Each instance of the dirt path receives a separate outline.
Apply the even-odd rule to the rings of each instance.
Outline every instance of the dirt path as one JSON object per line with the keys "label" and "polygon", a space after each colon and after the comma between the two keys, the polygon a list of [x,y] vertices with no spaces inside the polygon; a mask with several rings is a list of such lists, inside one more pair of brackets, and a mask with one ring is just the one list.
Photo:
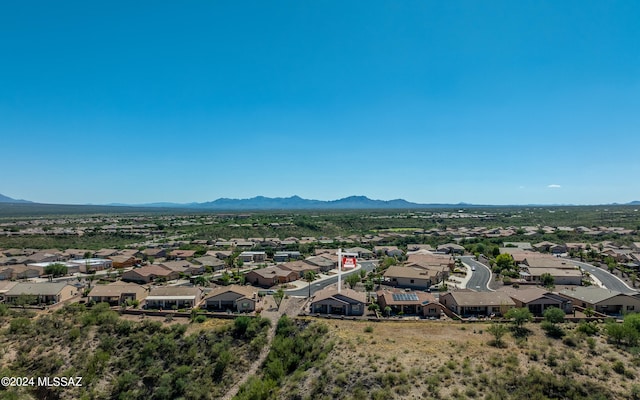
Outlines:
{"label": "dirt path", "polygon": [[287,299],[283,299],[280,309],[278,310],[273,299],[270,296],[265,298],[264,303],[265,307],[260,316],[270,319],[271,323],[267,336],[267,343],[261,351],[257,359],[252,364],[248,371],[244,374],[242,378],[232,386],[222,398],[222,400],[230,400],[234,398],[241,387],[251,376],[255,376],[263,364],[267,357],[271,348],[271,344],[275,336],[278,321],[282,315],[293,316],[298,315],[305,303],[306,299],[291,298]]}

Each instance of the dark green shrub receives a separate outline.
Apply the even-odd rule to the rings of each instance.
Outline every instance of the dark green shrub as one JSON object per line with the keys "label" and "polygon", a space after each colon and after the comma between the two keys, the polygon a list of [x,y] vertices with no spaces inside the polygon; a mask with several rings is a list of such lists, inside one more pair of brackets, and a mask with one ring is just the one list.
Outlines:
{"label": "dark green shrub", "polygon": [[11,320],[9,329],[9,333],[14,334],[22,334],[29,333],[31,329],[31,320],[27,318],[22,317],[18,317]]}
{"label": "dark green shrub", "polygon": [[577,341],[575,337],[571,335],[564,337],[563,342],[566,345],[570,347],[576,347],[577,345]]}
{"label": "dark green shrub", "polygon": [[547,336],[558,339],[564,337],[565,333],[563,329],[557,325],[548,321],[545,321],[541,323],[541,328],[546,332]]}
{"label": "dark green shrub", "polygon": [[579,332],[584,334],[588,336],[592,336],[598,333],[598,327],[596,323],[594,322],[589,322],[581,321],[578,325],[576,329]]}
{"label": "dark green shrub", "polygon": [[617,373],[623,375],[625,372],[625,368],[624,363],[620,360],[616,360],[612,365],[612,370]]}

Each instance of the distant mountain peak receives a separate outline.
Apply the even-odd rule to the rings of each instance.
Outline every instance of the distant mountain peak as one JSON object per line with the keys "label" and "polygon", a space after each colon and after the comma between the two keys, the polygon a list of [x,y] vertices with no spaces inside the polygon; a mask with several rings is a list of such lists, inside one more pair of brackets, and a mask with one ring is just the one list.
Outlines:
{"label": "distant mountain peak", "polygon": [[397,199],[388,201],[380,200],[374,200],[362,195],[354,195],[339,199],[326,201],[305,199],[297,195],[283,198],[281,197],[271,198],[263,196],[258,196],[248,199],[233,199],[223,198],[197,205],[196,208],[209,209],[232,210],[249,210],[286,209],[378,209],[409,208],[418,208],[426,206],[410,202],[401,199]]}
{"label": "distant mountain peak", "polygon": [[18,199],[14,199],[10,197],[0,194],[0,203],[33,203],[30,201]]}

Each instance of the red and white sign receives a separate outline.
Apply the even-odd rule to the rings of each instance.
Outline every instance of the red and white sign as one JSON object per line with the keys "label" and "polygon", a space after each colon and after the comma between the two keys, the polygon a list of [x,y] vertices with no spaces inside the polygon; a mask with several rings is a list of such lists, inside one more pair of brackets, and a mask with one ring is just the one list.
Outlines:
{"label": "red and white sign", "polygon": [[352,269],[356,267],[356,258],[354,257],[349,257],[345,256],[342,260],[342,265],[343,269]]}

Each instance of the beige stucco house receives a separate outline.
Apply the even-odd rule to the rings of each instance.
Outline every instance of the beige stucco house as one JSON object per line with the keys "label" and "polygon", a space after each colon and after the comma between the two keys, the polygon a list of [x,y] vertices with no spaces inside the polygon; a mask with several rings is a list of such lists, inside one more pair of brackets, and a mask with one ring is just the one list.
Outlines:
{"label": "beige stucco house", "polygon": [[256,287],[248,286],[231,285],[215,288],[210,294],[205,297],[204,303],[204,307],[210,310],[219,311],[224,311],[228,310],[242,312],[251,312],[255,310],[258,299]]}
{"label": "beige stucco house", "polygon": [[91,290],[88,296],[90,301],[97,303],[102,302],[106,302],[112,305],[120,305],[124,303],[128,300],[135,300],[142,301],[148,296],[148,289],[137,284],[118,281],[104,285],[95,285]]}
{"label": "beige stucco house", "polygon": [[15,304],[21,297],[29,300],[30,304],[53,304],[68,300],[78,294],[78,289],[74,286],[70,285],[65,282],[46,282],[40,283],[22,282],[18,283],[5,293],[5,302]]}
{"label": "beige stucco house", "polygon": [[365,310],[366,298],[365,293],[356,291],[349,289],[342,289],[339,293],[337,288],[333,287],[329,287],[317,292],[314,297],[310,307],[311,313],[324,314],[333,314],[351,316],[363,315]]}
{"label": "beige stucco house", "polygon": [[559,295],[572,301],[574,306],[586,308],[591,308],[600,313],[612,315],[618,315],[629,312],[640,312],[640,298],[635,296],[599,287],[590,286],[588,287],[578,287],[562,290],[558,292]]}

